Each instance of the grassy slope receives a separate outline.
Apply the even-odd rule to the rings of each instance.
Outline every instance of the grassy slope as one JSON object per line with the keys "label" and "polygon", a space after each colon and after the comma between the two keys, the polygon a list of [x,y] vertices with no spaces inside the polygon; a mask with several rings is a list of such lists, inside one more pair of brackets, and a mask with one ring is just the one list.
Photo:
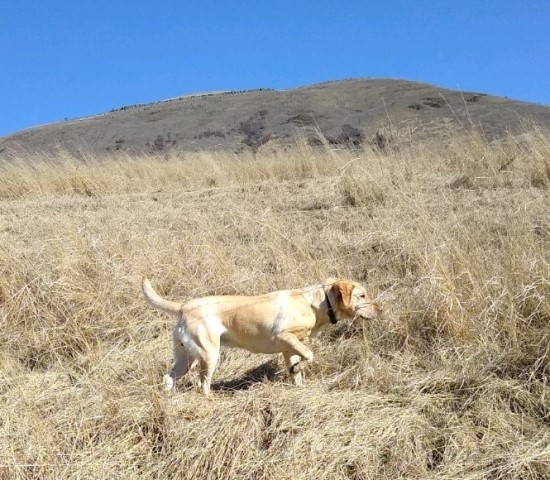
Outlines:
{"label": "grassy slope", "polygon": [[[23,159],[0,168],[0,478],[284,478],[547,478],[550,474],[550,219],[550,146],[546,132],[530,131],[521,139],[488,145],[472,136],[444,146],[419,145],[388,152],[315,151],[303,146],[291,154],[259,154],[257,158],[199,154],[183,159],[175,157],[114,158],[110,161],[80,164],[69,158]],[[313,343],[316,359],[307,369],[307,388],[289,386],[280,358],[231,350],[223,351],[213,396],[205,398],[193,389],[195,372],[179,384],[177,393],[166,396],[158,384],[171,362],[171,317],[154,312],[143,301],[138,282],[145,273],[166,296],[183,299],[208,293],[255,293],[310,284],[332,275],[356,278],[382,297],[387,315],[375,323],[339,324]]]}

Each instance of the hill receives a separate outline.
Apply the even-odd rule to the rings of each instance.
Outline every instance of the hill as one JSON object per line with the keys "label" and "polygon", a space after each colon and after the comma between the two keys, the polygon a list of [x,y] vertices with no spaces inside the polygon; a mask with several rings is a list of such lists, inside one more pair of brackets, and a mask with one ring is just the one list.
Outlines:
{"label": "hill", "polygon": [[479,93],[454,91],[416,82],[385,79],[361,79],[330,82],[284,91],[265,89],[237,92],[223,92],[185,96],[155,103],[122,107],[100,115],[31,128],[0,139],[0,154],[8,155],[14,152],[51,152],[61,149],[72,153],[87,152],[103,155],[118,151],[137,153],[162,153],[172,150],[196,151],[217,150],[236,152],[247,150],[257,151],[261,146],[294,145],[297,137],[303,137],[313,143],[318,142],[320,132],[331,144],[344,145],[370,143],[385,146],[398,133],[413,141],[435,136],[448,136],[466,128],[477,127],[483,136],[492,139],[520,131],[524,122],[532,122],[550,128],[550,108]]}

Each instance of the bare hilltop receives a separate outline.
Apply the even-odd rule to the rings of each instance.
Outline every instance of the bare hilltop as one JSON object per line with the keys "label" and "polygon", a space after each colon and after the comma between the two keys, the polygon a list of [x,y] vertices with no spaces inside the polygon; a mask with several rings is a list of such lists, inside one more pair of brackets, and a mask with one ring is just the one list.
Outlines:
{"label": "bare hilltop", "polygon": [[65,151],[71,153],[87,152],[104,155],[118,151],[133,153],[165,153],[170,150],[191,151],[226,151],[238,153],[248,150],[256,151],[262,146],[275,147],[295,145],[297,137],[314,144],[322,138],[334,145],[355,145],[366,143],[382,146],[394,140],[397,131],[412,141],[437,136],[448,137],[459,131],[474,127],[489,140],[520,131],[526,122],[550,127],[550,107],[480,93],[456,91],[416,82],[388,79],[352,79],[324,83],[288,90],[261,89],[246,91],[230,91],[190,95],[147,104],[124,106],[96,116],[60,122],[24,130],[0,139],[0,154],[23,150],[27,153]]}

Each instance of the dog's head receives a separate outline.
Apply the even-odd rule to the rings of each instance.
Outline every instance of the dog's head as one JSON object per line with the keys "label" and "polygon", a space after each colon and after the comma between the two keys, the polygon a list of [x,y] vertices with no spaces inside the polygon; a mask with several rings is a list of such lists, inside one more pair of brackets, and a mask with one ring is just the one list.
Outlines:
{"label": "dog's head", "polygon": [[342,317],[350,318],[361,317],[367,319],[375,319],[381,314],[383,310],[382,306],[372,300],[363,286],[356,282],[342,279],[330,279],[325,283],[326,293],[334,310]]}

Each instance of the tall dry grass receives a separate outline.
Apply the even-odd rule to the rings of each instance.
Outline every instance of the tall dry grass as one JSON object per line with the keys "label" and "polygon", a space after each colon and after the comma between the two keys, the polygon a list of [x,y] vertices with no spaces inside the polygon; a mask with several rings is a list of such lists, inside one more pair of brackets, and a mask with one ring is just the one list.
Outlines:
{"label": "tall dry grass", "polygon": [[[9,158],[0,167],[0,478],[343,478],[541,479],[550,477],[550,144],[548,132],[533,129],[490,145],[473,134],[444,144],[403,144],[385,149],[319,150],[300,143],[293,151],[264,151],[249,157],[206,153],[151,157],[76,160],[64,154],[54,158]],[[279,358],[226,349],[215,375],[214,394],[207,399],[195,391],[193,372],[168,396],[160,388],[160,380],[171,362],[171,319],[151,310],[142,299],[138,281],[146,273],[166,296],[183,299],[210,293],[255,293],[310,284],[332,275],[351,277],[364,283],[385,303],[386,317],[374,323],[339,324],[313,343],[315,361],[307,368],[307,388],[290,386]]]}

